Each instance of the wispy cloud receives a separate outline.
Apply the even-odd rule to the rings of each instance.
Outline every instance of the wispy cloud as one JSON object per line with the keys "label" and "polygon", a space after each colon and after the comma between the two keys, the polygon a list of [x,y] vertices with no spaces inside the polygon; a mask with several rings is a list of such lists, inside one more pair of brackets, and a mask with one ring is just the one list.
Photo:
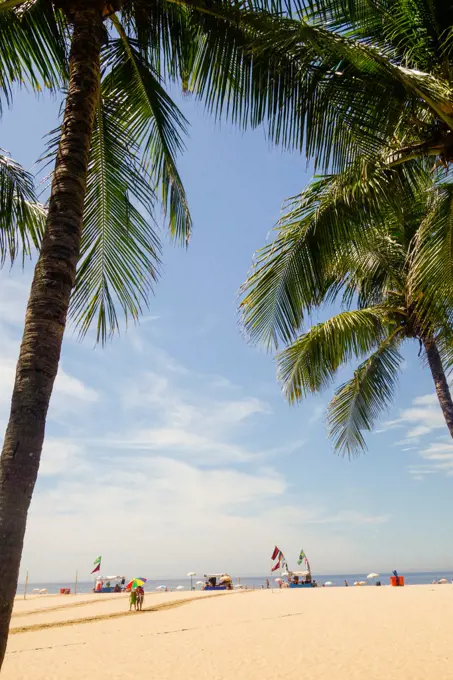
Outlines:
{"label": "wispy cloud", "polygon": [[[164,362],[159,361],[159,370],[147,371],[141,378],[140,384],[130,384],[121,389],[124,409],[135,412],[136,422],[154,422],[154,426],[136,426],[132,429],[111,433],[103,440],[93,441],[94,444],[139,451],[159,451],[196,460],[201,464],[214,465],[237,462],[243,462],[260,457],[274,455],[281,452],[285,445],[265,451],[255,446],[246,447],[236,441],[238,433],[243,435],[257,418],[271,415],[271,409],[269,404],[253,396],[241,394],[240,389],[229,384],[227,390],[220,388],[221,376],[212,376],[185,371],[179,366],[177,371],[167,355]],[[293,449],[296,444],[288,442],[286,448]],[[297,449],[302,444],[298,440]]]}
{"label": "wispy cloud", "polygon": [[406,428],[404,439],[402,441],[406,443],[413,439],[417,439],[437,430],[446,428],[446,424],[436,396],[435,394],[427,394],[413,398],[412,407],[400,410],[398,418],[384,422],[382,428],[378,431],[382,432],[398,428]]}

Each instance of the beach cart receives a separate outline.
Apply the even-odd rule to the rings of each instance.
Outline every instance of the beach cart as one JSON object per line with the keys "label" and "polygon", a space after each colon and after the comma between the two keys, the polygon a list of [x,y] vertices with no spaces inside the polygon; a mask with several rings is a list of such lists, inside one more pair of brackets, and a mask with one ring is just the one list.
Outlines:
{"label": "beach cart", "polygon": [[202,590],[210,591],[231,590],[233,589],[232,580],[228,574],[223,573],[221,574],[210,574],[204,575],[205,580],[205,584]]}

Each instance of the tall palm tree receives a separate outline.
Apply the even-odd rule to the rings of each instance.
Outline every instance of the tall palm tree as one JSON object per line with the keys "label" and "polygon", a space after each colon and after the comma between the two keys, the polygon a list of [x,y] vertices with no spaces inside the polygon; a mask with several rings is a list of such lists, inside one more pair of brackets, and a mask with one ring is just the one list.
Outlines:
{"label": "tall palm tree", "polygon": [[[286,120],[298,105],[298,92],[293,87],[296,64],[286,53],[275,59],[268,48],[276,13],[281,17],[284,6],[277,0],[251,0],[241,5],[223,0],[0,0],[0,95],[10,104],[15,84],[27,83],[32,88],[65,88],[64,116],[49,145],[55,159],[44,233],[30,293],[9,418],[0,465],[0,666],[4,657],[29,505],[38,473],[48,407],[57,370],[68,313],[84,334],[95,323],[98,339],[103,342],[118,328],[120,313],[135,320],[146,305],[150,289],[158,275],[159,241],[154,229],[153,212],[158,201],[164,206],[172,236],[187,244],[191,230],[191,219],[184,190],[175,161],[188,123],[165,89],[171,81],[196,94],[216,116],[227,116],[242,126],[266,123],[272,140],[278,141]],[[299,144],[296,130],[293,137],[295,147]],[[254,43],[259,36],[259,46],[255,52]]]}
{"label": "tall palm tree", "polygon": [[[287,399],[293,403],[330,385],[340,367],[358,361],[352,377],[339,387],[328,407],[329,431],[337,451],[352,455],[365,448],[364,431],[371,430],[377,418],[391,403],[402,360],[400,349],[405,340],[416,339],[431,372],[440,406],[450,433],[453,438],[453,403],[445,373],[453,368],[453,277],[445,274],[440,265],[443,261],[452,271],[453,263],[451,256],[453,183],[434,184],[431,175],[418,168],[417,181],[409,185],[407,174],[398,173],[399,188],[406,188],[406,201],[397,203],[381,195],[379,219],[363,205],[360,211],[339,200],[341,178],[334,176],[316,180],[282,218],[275,239],[258,254],[256,265],[245,284],[241,308],[245,327],[253,341],[275,346],[281,338],[287,346],[277,356],[278,372]],[[306,329],[311,312],[340,301],[343,310],[331,318]]]}

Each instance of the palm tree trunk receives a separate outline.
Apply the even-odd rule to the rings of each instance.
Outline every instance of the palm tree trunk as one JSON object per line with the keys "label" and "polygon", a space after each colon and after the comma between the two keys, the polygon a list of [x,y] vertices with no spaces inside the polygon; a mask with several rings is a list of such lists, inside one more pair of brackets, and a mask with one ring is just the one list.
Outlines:
{"label": "palm tree trunk", "polygon": [[441,360],[435,341],[431,338],[423,339],[424,345],[428,361],[434,382],[437,396],[446,424],[453,439],[453,403],[450,391]]}
{"label": "palm tree trunk", "polygon": [[74,2],[75,10],[72,15],[73,31],[70,58],[70,79],[61,136],[56,161],[45,234],[35,272],[27,308],[24,331],[16,373],[10,416],[0,461],[0,669],[4,658],[13,603],[16,590],[28,510],[37,476],[44,437],[47,411],[58,367],[69,302],[79,256],[90,142],[100,83],[100,52],[104,30],[100,10],[90,9],[87,3]]}

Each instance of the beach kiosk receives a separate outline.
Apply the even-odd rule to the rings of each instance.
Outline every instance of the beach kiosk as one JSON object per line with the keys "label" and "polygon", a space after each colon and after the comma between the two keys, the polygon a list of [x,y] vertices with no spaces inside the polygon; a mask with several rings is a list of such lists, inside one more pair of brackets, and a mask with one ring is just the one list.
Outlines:
{"label": "beach kiosk", "polygon": [[105,576],[107,577],[99,576],[97,579],[93,591],[96,593],[104,593],[123,592],[126,581],[124,576],[113,575],[115,576]]}
{"label": "beach kiosk", "polygon": [[208,574],[204,575],[205,580],[205,584],[202,590],[209,591],[232,590],[233,586],[231,577],[227,574],[223,573],[221,574]]}
{"label": "beach kiosk", "polygon": [[313,587],[313,581],[312,583],[311,573],[309,569],[302,571],[288,571],[288,588],[302,588]]}

